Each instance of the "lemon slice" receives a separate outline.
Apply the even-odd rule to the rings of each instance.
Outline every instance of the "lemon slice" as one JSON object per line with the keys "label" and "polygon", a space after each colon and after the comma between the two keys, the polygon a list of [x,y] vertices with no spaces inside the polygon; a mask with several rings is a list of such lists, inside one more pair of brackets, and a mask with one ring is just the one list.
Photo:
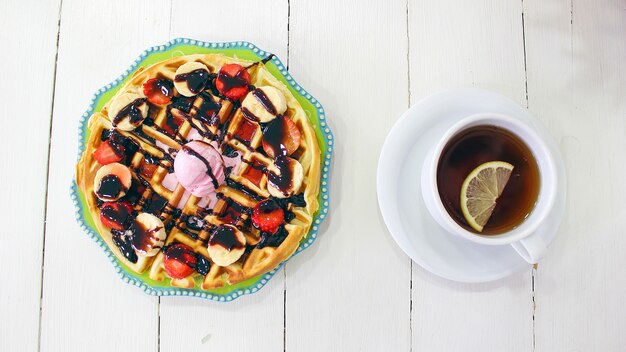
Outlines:
{"label": "lemon slice", "polygon": [[481,232],[491,216],[496,204],[497,200],[502,193],[511,175],[514,166],[509,163],[501,161],[493,161],[484,163],[477,167],[467,176],[462,185],[460,203],[462,212],[469,225],[476,231]]}

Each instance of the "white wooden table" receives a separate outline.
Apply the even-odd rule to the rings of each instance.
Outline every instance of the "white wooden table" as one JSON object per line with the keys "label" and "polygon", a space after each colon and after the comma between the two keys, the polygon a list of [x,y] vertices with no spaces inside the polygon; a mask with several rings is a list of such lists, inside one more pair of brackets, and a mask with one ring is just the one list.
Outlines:
{"label": "white wooden table", "polygon": [[[2,130],[0,176],[2,229],[0,251],[0,351],[553,351],[626,351],[626,3],[622,0],[432,0],[357,1],[353,0],[171,1],[0,0],[0,14]],[[99,248],[78,228],[69,194],[77,150],[77,124],[94,91],[120,75],[145,48],[180,36],[209,41],[247,40],[283,58],[297,81],[323,103],[337,142],[331,176],[331,212],[315,245],[292,260],[259,292],[228,304],[183,297],[152,297],[121,281]],[[559,236],[538,267],[491,284],[459,284],[436,277],[417,266],[392,242],[379,213],[375,188],[376,160],[387,131],[409,105],[438,90],[459,87],[480,87],[503,93],[525,106],[546,125],[560,146],[568,169],[568,205]]]}

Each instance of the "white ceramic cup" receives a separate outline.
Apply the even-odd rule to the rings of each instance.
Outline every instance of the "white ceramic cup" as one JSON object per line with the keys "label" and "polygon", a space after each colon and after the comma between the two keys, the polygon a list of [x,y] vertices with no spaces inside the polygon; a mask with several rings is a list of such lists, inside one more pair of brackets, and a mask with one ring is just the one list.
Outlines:
{"label": "white ceramic cup", "polygon": [[[422,194],[427,208],[437,223],[450,233],[474,242],[486,245],[511,245],[523,259],[532,264],[537,263],[546,251],[546,244],[541,241],[533,241],[533,235],[545,219],[554,205],[557,191],[557,175],[555,161],[544,142],[536,132],[525,123],[513,117],[495,113],[482,113],[465,117],[447,130],[425,159],[421,180]],[[482,125],[487,125],[500,127],[513,133],[526,143],[538,163],[540,178],[540,187],[537,200],[533,209],[527,218],[515,228],[505,233],[494,235],[483,235],[471,232],[460,226],[447,212],[440,197],[437,184],[437,166],[443,150],[449,140],[460,132],[469,128]]]}

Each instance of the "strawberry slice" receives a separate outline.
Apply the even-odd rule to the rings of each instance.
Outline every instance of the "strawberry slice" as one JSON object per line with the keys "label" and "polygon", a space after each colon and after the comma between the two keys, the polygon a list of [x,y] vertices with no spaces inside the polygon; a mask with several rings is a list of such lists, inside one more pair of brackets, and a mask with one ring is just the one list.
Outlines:
{"label": "strawberry slice", "polygon": [[166,271],[169,276],[175,279],[182,279],[187,277],[193,273],[197,264],[197,257],[191,248],[181,243],[177,243],[167,248],[165,252],[164,266]]}
{"label": "strawberry slice", "polygon": [[158,166],[157,164],[153,164],[142,161],[139,168],[140,174],[149,178],[153,176],[156,171]]}
{"label": "strawberry slice", "polygon": [[283,209],[279,206],[277,202],[271,199],[267,199],[257,204],[252,213],[251,219],[254,226],[264,232],[275,233],[283,223],[285,218]]}
{"label": "strawberry slice", "polygon": [[100,220],[103,225],[111,229],[122,231],[129,227],[131,222],[133,213],[133,209],[131,205],[127,202],[105,202],[100,208]]}
{"label": "strawberry slice", "polygon": [[124,158],[124,148],[122,145],[112,144],[108,141],[105,141],[95,150],[93,155],[100,165],[104,165],[112,163],[119,162]]}
{"label": "strawberry slice", "polygon": [[273,158],[281,156],[288,156],[294,153],[298,148],[301,142],[301,134],[296,124],[289,118],[285,116],[279,116],[269,123],[263,134],[263,148],[267,155]]}
{"label": "strawberry slice", "polygon": [[166,79],[161,79],[153,78],[146,81],[143,85],[143,90],[144,94],[148,99],[152,103],[158,105],[165,105],[170,103],[173,95],[174,86],[172,82]]}
{"label": "strawberry slice", "polygon": [[237,64],[227,64],[222,66],[215,81],[215,86],[220,93],[229,98],[235,100],[240,100],[248,93],[251,80],[250,75],[245,68]]}

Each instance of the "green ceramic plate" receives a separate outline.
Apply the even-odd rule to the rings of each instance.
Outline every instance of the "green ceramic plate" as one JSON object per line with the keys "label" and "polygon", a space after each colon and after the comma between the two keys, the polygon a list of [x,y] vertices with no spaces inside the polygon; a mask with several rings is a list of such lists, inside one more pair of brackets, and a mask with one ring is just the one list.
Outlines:
{"label": "green ceramic plate", "polygon": [[[146,49],[119,78],[97,91],[92,100],[88,110],[82,115],[79,125],[79,139],[78,158],[84,151],[90,132],[87,126],[88,119],[95,111],[99,111],[117,92],[136,70],[173,57],[191,54],[220,53],[232,57],[254,61],[259,61],[271,54],[247,42],[235,42],[213,43],[184,38],[179,38],[162,45]],[[217,301],[231,301],[243,295],[253,293],[262,288],[281,267],[284,263],[268,273],[255,277],[234,285],[208,291],[196,289],[187,289],[171,287],[165,281],[161,282],[150,279],[147,272],[140,274],[135,273],[118,260],[97,231],[83,195],[73,180],[71,188],[71,198],[76,208],[76,217],[82,229],[100,246],[124,281],[141,288],[150,295],[177,295],[201,297]],[[295,82],[282,62],[276,56],[265,65],[270,72],[287,86],[305,110],[315,130],[322,155],[322,170],[319,201],[320,208],[314,217],[310,232],[301,242],[296,254],[310,246],[316,239],[320,224],[328,213],[329,200],[328,183],[333,144],[333,136],[326,122],[324,111],[320,103]]]}

